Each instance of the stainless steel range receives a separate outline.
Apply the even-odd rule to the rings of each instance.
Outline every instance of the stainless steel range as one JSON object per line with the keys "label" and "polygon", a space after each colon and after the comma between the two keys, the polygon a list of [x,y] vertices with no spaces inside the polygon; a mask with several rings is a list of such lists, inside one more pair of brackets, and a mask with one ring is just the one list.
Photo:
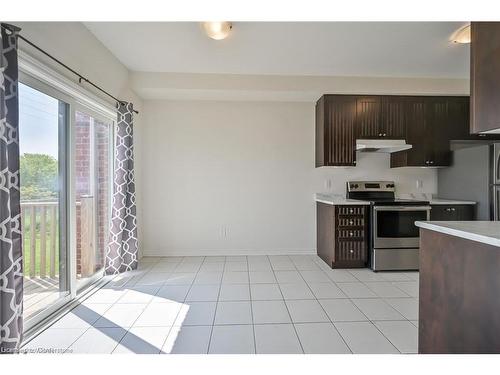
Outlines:
{"label": "stainless steel range", "polygon": [[370,225],[370,258],[371,268],[376,271],[383,270],[417,270],[419,265],[418,251],[419,247],[419,229],[414,225],[415,221],[424,221],[429,220],[431,208],[428,201],[395,199],[395,185],[393,181],[348,181],[347,186],[347,198],[371,202]]}

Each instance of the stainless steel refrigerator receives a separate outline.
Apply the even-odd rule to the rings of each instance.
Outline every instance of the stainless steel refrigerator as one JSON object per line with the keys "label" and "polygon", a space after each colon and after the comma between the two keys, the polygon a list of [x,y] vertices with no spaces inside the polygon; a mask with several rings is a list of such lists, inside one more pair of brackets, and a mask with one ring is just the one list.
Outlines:
{"label": "stainless steel refrigerator", "polygon": [[500,143],[496,143],[489,145],[480,145],[463,148],[453,151],[452,166],[448,168],[443,168],[438,171],[438,197],[445,199],[467,200],[477,202],[477,220],[500,220]]}

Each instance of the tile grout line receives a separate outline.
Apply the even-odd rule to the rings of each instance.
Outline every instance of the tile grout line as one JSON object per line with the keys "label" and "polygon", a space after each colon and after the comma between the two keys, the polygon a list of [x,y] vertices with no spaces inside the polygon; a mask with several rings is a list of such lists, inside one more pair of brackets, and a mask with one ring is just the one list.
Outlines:
{"label": "tile grout line", "polygon": [[[299,336],[288,307],[285,300],[280,284],[278,282],[273,265],[271,264],[271,268],[275,279],[278,284],[278,287],[282,296],[284,304],[289,316],[291,324],[293,328],[302,351],[302,354],[305,354],[304,348]],[[288,257],[289,259],[296,271],[298,271],[293,261]]]}
{"label": "tile grout line", "polygon": [[[252,320],[252,327],[254,346],[254,353],[257,354],[255,328],[255,322],[253,309],[253,305],[252,294],[250,285],[250,268],[248,262],[248,256],[247,258],[247,268],[249,284],[248,283],[249,292],[250,304]],[[269,260],[267,256],[268,262]]]}
{"label": "tile grout line", "polygon": [[213,332],[217,315],[218,306],[219,304],[220,292],[222,287],[222,283],[226,266],[227,261],[227,257],[224,258],[224,263],[221,278],[219,285],[219,290],[215,307],[214,315],[210,332],[207,348],[207,353],[205,354],[210,354],[210,348],[212,341]]}

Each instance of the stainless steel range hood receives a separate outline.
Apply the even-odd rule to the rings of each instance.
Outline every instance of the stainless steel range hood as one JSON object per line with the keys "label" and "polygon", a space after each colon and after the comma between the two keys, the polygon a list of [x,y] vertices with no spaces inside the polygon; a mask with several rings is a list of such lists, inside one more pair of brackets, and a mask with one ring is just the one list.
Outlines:
{"label": "stainless steel range hood", "polygon": [[410,149],[413,145],[405,143],[405,140],[385,139],[356,139],[356,150],[362,152],[370,152],[387,153],[391,153]]}

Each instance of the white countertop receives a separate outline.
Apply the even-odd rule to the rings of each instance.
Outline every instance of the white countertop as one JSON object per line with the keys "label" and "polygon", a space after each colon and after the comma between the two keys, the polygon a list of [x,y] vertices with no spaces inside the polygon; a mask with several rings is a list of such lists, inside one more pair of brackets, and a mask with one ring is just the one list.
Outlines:
{"label": "white countertop", "polygon": [[340,195],[320,193],[316,193],[318,194],[315,194],[315,201],[327,204],[334,205],[370,205],[370,202],[364,201],[355,200],[347,199],[344,197]]}
{"label": "white countertop", "polygon": [[500,221],[418,221],[414,224],[421,228],[427,229],[454,236],[491,245],[500,247]]}
{"label": "white countertop", "polygon": [[474,205],[478,202],[464,200],[448,199],[442,199],[437,197],[433,197],[431,193],[410,193],[404,194],[398,194],[398,198],[408,199],[421,200],[429,201],[430,205]]}
{"label": "white countertop", "polygon": [[478,202],[470,201],[452,200],[435,198],[431,198],[429,201],[431,205],[474,205]]}

